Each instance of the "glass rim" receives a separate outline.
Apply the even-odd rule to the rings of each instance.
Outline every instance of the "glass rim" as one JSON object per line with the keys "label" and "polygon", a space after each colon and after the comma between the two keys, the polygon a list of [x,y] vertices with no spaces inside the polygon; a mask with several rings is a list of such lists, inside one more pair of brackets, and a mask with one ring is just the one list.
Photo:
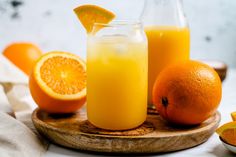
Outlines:
{"label": "glass rim", "polygon": [[93,25],[93,27],[120,27],[124,26],[125,27],[127,26],[140,27],[142,26],[142,24],[141,20],[114,20],[110,22],[106,24],[107,23],[103,23],[95,22]]}

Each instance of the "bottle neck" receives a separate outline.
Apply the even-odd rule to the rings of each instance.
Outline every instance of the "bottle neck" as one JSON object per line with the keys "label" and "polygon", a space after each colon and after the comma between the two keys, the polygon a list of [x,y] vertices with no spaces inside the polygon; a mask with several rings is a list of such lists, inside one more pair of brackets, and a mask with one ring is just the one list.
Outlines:
{"label": "bottle neck", "polygon": [[144,25],[154,25],[173,26],[184,27],[188,27],[187,21],[184,14],[183,9],[182,0],[146,0],[142,15],[141,16],[141,21],[143,21]]}

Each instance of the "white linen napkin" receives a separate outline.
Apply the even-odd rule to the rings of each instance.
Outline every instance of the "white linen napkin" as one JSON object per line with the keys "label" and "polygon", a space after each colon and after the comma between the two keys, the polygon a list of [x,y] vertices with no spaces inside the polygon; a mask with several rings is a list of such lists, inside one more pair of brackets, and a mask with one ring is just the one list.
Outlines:
{"label": "white linen napkin", "polygon": [[0,156],[3,157],[32,157],[32,156],[36,157],[40,157],[45,153],[45,149],[41,143],[41,142],[37,136],[25,125],[19,121],[6,114],[7,113],[0,112]]}
{"label": "white linen napkin", "polygon": [[[28,77],[20,70],[0,53],[0,156],[3,157],[41,157],[45,153],[48,146],[48,143],[43,140],[40,140],[40,136],[38,136],[35,130],[31,120],[31,114],[33,110],[36,106],[30,95],[28,84]],[[13,118],[15,115],[16,119]]]}

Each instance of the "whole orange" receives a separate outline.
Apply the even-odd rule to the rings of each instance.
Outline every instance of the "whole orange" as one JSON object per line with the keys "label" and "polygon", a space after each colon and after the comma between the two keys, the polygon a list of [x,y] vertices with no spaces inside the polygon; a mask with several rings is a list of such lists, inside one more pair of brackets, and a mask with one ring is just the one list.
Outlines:
{"label": "whole orange", "polygon": [[172,123],[184,125],[193,125],[198,124],[202,122],[211,116],[215,113],[221,100],[222,92],[222,88],[221,81],[217,73],[212,68],[207,65],[200,62],[194,61],[185,61],[185,62],[173,64],[164,69],[159,75],[154,85],[153,92],[153,101],[158,111],[163,118]]}
{"label": "whole orange", "polygon": [[54,52],[47,53],[41,56],[37,61],[33,68],[33,72],[30,74],[29,81],[29,86],[31,94],[34,100],[39,107],[41,109],[49,113],[69,113],[76,112],[85,103],[86,99],[86,65],[84,61],[76,55],[64,52],[52,51]]}
{"label": "whole orange", "polygon": [[3,55],[5,56],[14,64],[26,74],[29,75],[36,60],[42,55],[42,51],[36,46],[30,43],[14,43],[5,48],[4,52],[3,50]]}

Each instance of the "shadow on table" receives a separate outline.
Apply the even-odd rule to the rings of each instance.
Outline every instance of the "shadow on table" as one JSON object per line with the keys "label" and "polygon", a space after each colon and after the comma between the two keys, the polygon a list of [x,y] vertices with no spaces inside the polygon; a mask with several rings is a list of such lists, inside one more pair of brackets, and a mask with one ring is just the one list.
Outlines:
{"label": "shadow on table", "polygon": [[235,157],[236,155],[236,154],[233,153],[228,150],[221,144],[220,144],[216,146],[215,146],[212,151],[211,151],[207,153],[212,154],[216,157]]}
{"label": "shadow on table", "polygon": [[[106,157],[121,157],[119,156],[126,157],[156,157],[160,155],[167,156],[172,154],[173,153],[179,152],[190,149],[190,148],[182,150],[176,151],[165,153],[147,153],[137,154],[131,153],[133,154],[116,153],[108,153],[100,152],[88,151],[75,149],[62,147],[61,146],[56,144],[52,144],[51,146],[50,144],[50,152],[51,152],[62,155],[74,157],[74,156],[93,157],[97,156]],[[232,157],[230,156],[223,156],[226,157]],[[57,149],[58,146],[61,149]]]}
{"label": "shadow on table", "polygon": [[[120,156],[125,157],[137,157],[135,156],[142,157],[150,157],[158,155],[162,155],[159,153],[160,154],[155,153],[143,154],[130,154],[114,153],[108,153],[98,152],[90,151],[80,150],[68,148],[62,147],[58,145],[54,144],[55,145],[50,145],[50,147],[55,147],[50,149],[50,152],[53,152],[57,154],[64,155],[72,156],[76,156],[80,155],[84,157],[93,157],[97,156],[110,157],[112,156],[116,157]],[[59,149],[53,149],[55,148],[57,147],[56,146],[61,148]]]}

